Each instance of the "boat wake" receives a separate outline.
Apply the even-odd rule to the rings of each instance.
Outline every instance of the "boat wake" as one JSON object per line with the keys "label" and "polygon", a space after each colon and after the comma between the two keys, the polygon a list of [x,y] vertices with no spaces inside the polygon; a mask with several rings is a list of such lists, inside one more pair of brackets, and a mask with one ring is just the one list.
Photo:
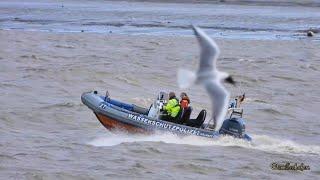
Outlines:
{"label": "boat wake", "polygon": [[320,155],[320,146],[312,145],[308,145],[300,144],[290,140],[274,138],[266,135],[253,135],[253,142],[249,142],[241,139],[235,138],[228,136],[218,138],[215,140],[194,136],[187,136],[181,137],[177,135],[168,133],[163,134],[143,135],[137,135],[127,134],[122,132],[112,133],[110,132],[106,135],[95,138],[87,144],[94,146],[115,146],[124,143],[149,142],[161,142],[165,143],[186,145],[201,146],[220,146],[241,147],[251,149],[264,151],[274,153],[284,154],[299,155]]}

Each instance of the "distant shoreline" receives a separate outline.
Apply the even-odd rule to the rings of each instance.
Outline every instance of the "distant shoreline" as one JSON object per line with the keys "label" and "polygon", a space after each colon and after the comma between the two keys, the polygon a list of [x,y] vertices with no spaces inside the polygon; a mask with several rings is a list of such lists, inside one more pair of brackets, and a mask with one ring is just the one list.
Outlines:
{"label": "distant shoreline", "polygon": [[[169,0],[159,1],[161,0],[126,0],[131,2],[108,0],[68,0],[61,2],[50,0],[46,0],[39,2],[32,0],[25,1],[22,5],[18,0],[0,2],[0,11],[3,15],[0,19],[1,26],[0,29],[18,29],[28,31],[69,32],[82,32],[112,34],[151,35],[160,36],[188,36],[193,35],[190,29],[190,24],[195,24],[204,29],[211,36],[215,38],[236,39],[255,39],[298,40],[307,38],[307,31],[312,30],[315,34],[320,32],[319,21],[320,17],[319,8],[301,7],[303,6],[271,6],[235,5],[220,3],[216,0],[211,1],[205,0],[185,0],[186,3],[182,3],[182,0],[174,0],[167,3]],[[319,36],[316,34],[313,40],[319,40]],[[201,4],[209,1],[212,4]],[[227,3],[236,1],[226,0]],[[311,2],[306,0],[301,3]],[[255,0],[261,2],[261,0]]]}
{"label": "distant shoreline", "polygon": [[[239,5],[260,6],[292,6],[313,7],[320,7],[320,0],[301,0],[303,1],[295,0],[120,0],[121,1],[128,2],[141,2],[162,3],[181,3],[202,4],[224,4],[229,5],[227,4],[234,5]],[[120,1],[119,0],[106,0],[109,1],[115,1],[119,2]]]}

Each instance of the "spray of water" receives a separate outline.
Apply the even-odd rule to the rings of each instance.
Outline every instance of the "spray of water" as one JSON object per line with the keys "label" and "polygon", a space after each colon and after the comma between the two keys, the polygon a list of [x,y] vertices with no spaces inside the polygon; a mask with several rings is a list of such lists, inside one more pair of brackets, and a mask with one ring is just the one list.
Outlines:
{"label": "spray of water", "polygon": [[177,135],[169,133],[161,134],[157,133],[152,135],[138,135],[126,134],[121,132],[113,133],[109,132],[109,133],[103,136],[98,137],[87,143],[94,146],[115,146],[123,143],[140,142],[161,142],[175,144],[182,144],[198,146],[234,146],[265,151],[283,154],[300,155],[320,155],[320,146],[312,145],[307,145],[299,144],[295,142],[288,140],[283,139],[279,139],[264,135],[253,135],[254,142],[248,142],[244,140],[239,139],[228,136],[211,139],[194,136],[187,136],[181,137]]}

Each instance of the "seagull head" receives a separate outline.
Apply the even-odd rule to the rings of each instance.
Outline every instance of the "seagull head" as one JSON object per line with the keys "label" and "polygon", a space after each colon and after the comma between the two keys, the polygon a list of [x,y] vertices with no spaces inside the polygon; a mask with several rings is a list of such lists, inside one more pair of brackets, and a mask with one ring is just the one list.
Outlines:
{"label": "seagull head", "polygon": [[220,80],[233,85],[236,85],[236,81],[234,81],[233,76],[232,76],[225,72],[218,72],[218,75]]}
{"label": "seagull head", "polygon": [[236,85],[236,80],[235,82],[233,78],[230,74],[228,77],[224,79],[224,81],[230,84],[235,85]]}

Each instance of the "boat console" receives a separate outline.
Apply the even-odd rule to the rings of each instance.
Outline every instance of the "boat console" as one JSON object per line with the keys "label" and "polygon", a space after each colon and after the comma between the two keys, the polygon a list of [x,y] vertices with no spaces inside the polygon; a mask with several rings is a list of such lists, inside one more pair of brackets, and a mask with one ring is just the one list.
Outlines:
{"label": "boat console", "polygon": [[156,99],[151,105],[149,109],[148,116],[149,117],[157,119],[158,119],[160,115],[161,117],[161,110],[166,103],[167,103],[168,99],[168,94],[164,92],[160,92],[157,97]]}

